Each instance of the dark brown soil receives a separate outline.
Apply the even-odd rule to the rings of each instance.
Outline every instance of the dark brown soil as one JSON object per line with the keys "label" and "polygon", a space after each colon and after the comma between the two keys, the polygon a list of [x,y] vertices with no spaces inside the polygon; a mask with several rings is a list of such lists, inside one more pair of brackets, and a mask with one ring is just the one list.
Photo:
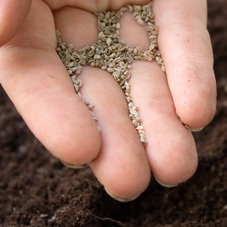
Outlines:
{"label": "dark brown soil", "polygon": [[154,180],[142,196],[135,201],[126,204],[115,201],[106,194],[89,169],[79,170],[74,170],[66,168],[56,159],[50,155],[31,133],[1,88],[0,89],[0,195],[0,226],[8,227],[15,226],[77,227],[81,226],[90,227],[183,227],[222,227],[227,226],[227,0],[209,0],[209,29],[211,34],[215,57],[215,69],[217,77],[218,96],[217,113],[212,123],[201,132],[195,134],[200,162],[196,174],[186,183],[176,188],[168,189],[161,187]]}

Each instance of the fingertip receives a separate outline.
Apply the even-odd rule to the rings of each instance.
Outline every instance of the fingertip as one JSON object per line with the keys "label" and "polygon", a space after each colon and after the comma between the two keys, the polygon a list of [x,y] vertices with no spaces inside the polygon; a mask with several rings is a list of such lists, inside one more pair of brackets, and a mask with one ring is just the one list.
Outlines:
{"label": "fingertip", "polygon": [[158,184],[159,184],[164,187],[169,188],[176,187],[179,185],[177,184],[168,184],[161,182],[154,174],[154,177]]}
{"label": "fingertip", "polygon": [[138,177],[133,178],[135,179],[130,179],[130,177],[123,179],[119,176],[121,179],[121,181],[120,182],[114,181],[111,182],[113,183],[108,183],[105,185],[104,186],[105,190],[107,193],[109,195],[114,199],[121,202],[129,202],[134,200],[140,196],[146,189],[148,186],[150,182],[151,174],[144,174],[147,176],[140,176],[140,180]]}
{"label": "fingertip", "polygon": [[100,150],[101,144],[100,133],[95,123],[93,119],[89,120],[86,116],[82,116],[85,118],[81,120],[80,125],[68,125],[67,127],[67,122],[65,122],[66,125],[62,131],[60,129],[53,134],[49,136],[49,141],[43,141],[44,145],[46,145],[47,149],[50,150],[53,155],[65,163],[71,166],[80,166],[89,165],[97,156]]}
{"label": "fingertip", "polygon": [[177,186],[177,185],[186,181],[193,176],[197,168],[198,164],[198,158],[195,145],[194,143],[188,144],[185,143],[184,146],[181,145],[170,148],[170,151],[167,151],[169,157],[165,157],[168,155],[158,155],[160,156],[156,158],[155,164],[153,161],[152,170],[156,180],[162,185],[166,187],[170,187]]}
{"label": "fingertip", "polygon": [[128,202],[133,200],[140,196],[144,192],[148,186],[150,182],[151,176],[151,172],[148,163],[140,166],[132,165],[125,163],[125,166],[121,166],[115,161],[113,165],[109,164],[109,167],[105,169],[103,168],[102,172],[99,172],[100,167],[101,169],[100,163],[96,163],[97,159],[95,162],[91,164],[92,169],[98,179],[104,187],[107,193],[113,198],[118,201],[124,202]]}
{"label": "fingertip", "polygon": [[182,183],[185,182],[193,176],[197,168],[197,162],[195,162],[190,164],[186,164],[186,166],[180,166],[182,165],[176,166],[171,166],[167,164],[166,163],[165,169],[168,169],[168,172],[164,170],[165,171],[159,171],[155,176],[156,181],[161,185],[168,188],[177,186]]}
{"label": "fingertip", "polygon": [[[158,182],[161,182],[161,185],[169,186],[177,185],[188,180],[195,172],[197,168],[198,162],[198,158],[195,141],[191,133],[177,120],[174,123],[171,118],[170,120],[164,121],[162,127],[158,128],[153,132],[147,131],[148,137],[148,148],[147,146],[148,157],[150,162],[151,170]],[[149,137],[153,136],[153,140],[149,142]],[[164,129],[161,128],[164,127]]]}
{"label": "fingertip", "polygon": [[24,100],[24,103],[20,102],[18,107],[22,116],[33,133],[48,150],[57,158],[70,165],[79,166],[89,163],[94,160],[100,151],[101,141],[100,132],[94,119],[84,103],[74,92],[74,90],[69,90],[64,86],[62,90],[50,89],[37,95],[32,94],[28,100]]}
{"label": "fingertip", "polygon": [[199,129],[204,127],[210,123],[214,117],[216,112],[216,96],[212,89],[207,89],[206,91],[199,93],[201,92],[191,94],[189,98],[187,98],[187,97],[183,100],[178,99],[176,104],[177,114],[183,124],[188,126],[193,129]]}
{"label": "fingertip", "polygon": [[119,202],[130,202],[136,199],[140,196],[140,194],[135,196],[135,197],[124,198],[116,196],[110,192],[106,187],[105,189],[106,193],[111,197]]}

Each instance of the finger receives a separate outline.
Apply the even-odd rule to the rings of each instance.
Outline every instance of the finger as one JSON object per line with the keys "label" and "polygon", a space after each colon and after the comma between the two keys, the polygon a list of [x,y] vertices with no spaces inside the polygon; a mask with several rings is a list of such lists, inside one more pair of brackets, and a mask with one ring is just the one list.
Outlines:
{"label": "finger", "polygon": [[[54,53],[46,53],[43,51],[30,51],[28,49],[26,54],[13,52],[5,55],[11,61],[4,60],[4,66],[10,66],[12,60],[18,65],[13,67],[13,71],[1,71],[2,85],[29,127],[34,134],[53,155],[67,163],[73,164],[78,166],[89,163],[97,156],[100,148],[100,139],[98,130],[94,121],[87,108],[81,100],[75,93],[66,71],[63,66],[61,67],[61,62]],[[20,63],[16,60],[20,58]],[[4,73],[4,79],[2,76]]]}
{"label": "finger", "polygon": [[[111,75],[100,69],[88,67],[84,67],[82,72],[79,77],[83,83],[81,92],[87,102],[95,106],[93,110],[98,120],[97,124],[101,127],[101,135],[102,145],[100,154],[91,165],[94,173],[98,179],[104,186],[108,193],[121,200],[133,199],[143,192],[149,183],[150,177],[150,170],[144,149],[138,137],[137,133],[128,116],[128,111],[126,101],[124,95],[119,86],[113,79]],[[55,18],[57,26],[62,33],[62,40],[72,43],[78,48],[83,47],[84,43],[95,43],[98,37],[97,24],[97,19],[94,15],[80,9],[64,8],[55,13]],[[75,29],[68,30],[61,25],[63,20],[67,20],[67,24],[72,24]],[[93,29],[87,29],[91,24]],[[96,27],[95,32],[93,27]]]}
{"label": "finger", "polygon": [[0,46],[1,46],[11,39],[17,32],[25,20],[29,12],[31,4],[31,0],[23,0],[19,1],[15,0],[6,0],[8,1],[1,0],[0,3],[0,35],[1,33],[0,40]]}
{"label": "finger", "polygon": [[126,101],[123,93],[119,86],[107,72],[94,68],[88,67],[83,70],[81,75],[81,79],[84,85],[82,89],[82,93],[88,102],[95,105],[94,112],[98,120],[98,124],[101,128],[102,147],[99,155],[91,165],[92,170],[98,179],[104,186],[108,193],[121,201],[130,200],[140,195],[148,186],[150,179],[150,169],[144,149],[140,141],[137,133],[128,116],[128,110]]}
{"label": "finger", "polygon": [[147,142],[146,149],[150,163],[151,169],[154,175],[162,184],[169,185],[175,185],[185,181],[193,175],[197,167],[197,154],[194,140],[191,134],[181,123],[176,115],[173,101],[170,93],[168,87],[165,75],[161,72],[160,67],[155,63],[137,61],[133,64],[131,70],[132,76],[130,80],[132,97],[135,104],[138,108],[142,124],[146,133]]}
{"label": "finger", "polygon": [[[54,23],[49,10],[42,1],[33,1],[32,8],[22,30],[12,41],[10,45],[2,47],[0,58],[0,77],[1,83],[18,110],[36,137],[57,157],[70,164],[79,165],[92,161],[98,154],[100,147],[100,137],[95,122],[84,104],[79,97],[75,94],[72,84],[66,71],[55,51],[56,39]],[[38,29],[40,25],[43,29],[37,31],[30,37],[34,27]],[[52,40],[52,46],[48,43]],[[23,39],[24,45],[21,44]]]}
{"label": "finger", "polygon": [[[162,184],[169,185],[175,185],[188,179],[195,172],[197,165],[197,157],[195,145],[192,135],[181,123],[176,114],[174,104],[168,86],[166,76],[161,70],[156,62],[135,61],[130,71],[132,75],[130,79],[131,89],[131,93],[134,103],[138,108],[142,124],[145,130],[148,142],[146,146],[147,153],[152,171],[154,175]],[[149,48],[150,43],[147,32],[144,27],[139,25],[133,18],[132,14],[124,14],[121,20],[121,37],[129,46],[140,46],[145,50]],[[127,35],[129,30],[131,35]]]}
{"label": "finger", "polygon": [[201,128],[210,122],[214,115],[216,104],[216,92],[215,79],[213,69],[213,60],[211,44],[208,32],[206,26],[207,9],[205,0],[199,1],[182,1],[166,0],[162,1],[156,0],[153,3],[153,8],[155,15],[156,24],[159,29],[158,42],[160,50],[166,66],[167,75],[169,88],[170,88],[176,110],[182,121],[193,128]]}

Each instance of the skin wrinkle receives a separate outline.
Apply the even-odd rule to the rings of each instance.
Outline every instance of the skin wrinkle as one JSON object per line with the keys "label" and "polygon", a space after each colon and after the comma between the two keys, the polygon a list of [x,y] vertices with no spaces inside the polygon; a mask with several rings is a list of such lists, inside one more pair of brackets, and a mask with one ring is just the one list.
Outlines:
{"label": "skin wrinkle", "polygon": [[54,0],[56,1],[48,0],[42,0],[47,3],[52,10],[56,10],[65,6],[70,6],[75,7],[86,10],[90,12],[100,12],[108,10],[115,10],[113,11],[120,9],[122,6],[130,3],[131,4],[139,4],[143,5],[148,3],[151,1],[149,0],[124,0],[126,1],[118,0],[113,1],[111,0],[108,1],[104,0],[90,0],[88,5],[87,2],[82,0]]}
{"label": "skin wrinkle", "polygon": [[[18,31],[26,19],[30,9],[31,5],[31,0],[23,0],[19,1],[15,0],[9,0],[5,1],[4,0],[0,1],[0,35],[1,33],[0,40],[0,46],[2,45],[11,39]],[[8,12],[7,8],[8,8],[12,9],[10,15],[6,13]]]}

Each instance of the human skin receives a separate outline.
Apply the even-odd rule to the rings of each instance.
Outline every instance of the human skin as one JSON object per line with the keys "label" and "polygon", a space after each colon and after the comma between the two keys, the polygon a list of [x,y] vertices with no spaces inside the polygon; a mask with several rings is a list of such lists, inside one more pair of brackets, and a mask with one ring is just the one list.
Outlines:
{"label": "human skin", "polygon": [[[126,4],[148,4],[147,0],[116,1],[94,0],[89,1],[89,5],[84,0],[44,0],[10,0],[6,1],[0,0],[0,82],[17,109],[33,133],[54,156],[67,163],[77,166],[89,163],[95,175],[110,195],[121,201],[127,201],[137,197],[147,188],[152,174],[161,184],[168,186],[176,185],[185,181],[193,175],[197,167],[198,160],[195,143],[190,129],[186,129],[184,123],[192,129],[198,129],[207,125],[212,119],[215,113],[216,103],[216,91],[215,78],[213,70],[213,58],[210,38],[206,28],[207,12],[207,5],[205,0],[193,0],[189,1],[175,0],[153,0],[152,6],[155,17],[155,22],[159,29],[158,43],[166,68],[165,75],[156,62],[135,61],[132,65],[130,82],[133,101],[138,108],[142,124],[145,130],[148,144],[142,145],[135,129],[128,116],[127,104],[123,93],[118,85],[108,73],[100,69],[87,66],[83,68],[80,78],[83,82],[81,93],[90,103],[95,105],[93,111],[98,119],[96,124],[83,102],[74,91],[71,81],[64,66],[56,52],[56,41],[55,26],[62,32],[62,40],[67,43],[73,43],[77,49],[95,43],[98,35],[97,20],[93,12],[112,10],[117,10]],[[141,45],[145,50],[149,45],[146,29],[135,22],[129,14],[125,14],[121,20],[121,37],[130,46]],[[101,129],[101,134],[97,128],[97,124]]]}

